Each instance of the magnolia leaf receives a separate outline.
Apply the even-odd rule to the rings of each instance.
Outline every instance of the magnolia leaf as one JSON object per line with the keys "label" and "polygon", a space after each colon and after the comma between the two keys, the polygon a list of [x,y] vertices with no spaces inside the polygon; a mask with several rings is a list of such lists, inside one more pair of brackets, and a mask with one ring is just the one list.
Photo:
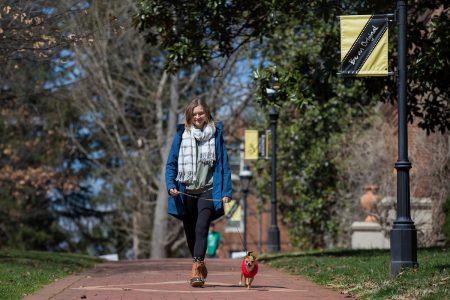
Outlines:
{"label": "magnolia leaf", "polygon": [[39,41],[34,43],[33,44],[33,48],[38,49],[44,47],[45,43],[41,41]]}
{"label": "magnolia leaf", "polygon": [[7,14],[9,14],[10,10],[11,12],[11,7],[9,6],[7,6],[3,8],[3,11]]}

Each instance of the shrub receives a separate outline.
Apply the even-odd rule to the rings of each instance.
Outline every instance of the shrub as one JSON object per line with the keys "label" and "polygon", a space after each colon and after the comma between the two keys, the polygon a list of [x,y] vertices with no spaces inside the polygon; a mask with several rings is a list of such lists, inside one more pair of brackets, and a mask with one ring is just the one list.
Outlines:
{"label": "shrub", "polygon": [[442,231],[446,238],[446,241],[447,245],[450,245],[450,197],[449,195],[443,205],[443,211],[445,218],[444,223],[442,229]]}

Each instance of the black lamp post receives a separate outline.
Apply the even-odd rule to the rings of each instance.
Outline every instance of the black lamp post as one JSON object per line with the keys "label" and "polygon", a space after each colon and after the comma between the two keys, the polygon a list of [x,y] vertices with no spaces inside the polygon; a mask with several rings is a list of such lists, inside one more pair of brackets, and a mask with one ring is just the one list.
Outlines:
{"label": "black lamp post", "polygon": [[244,166],[244,168],[239,174],[239,175],[241,182],[241,191],[243,195],[243,200],[242,198],[243,206],[243,223],[244,227],[243,234],[243,245],[244,251],[247,251],[247,197],[249,190],[250,182],[252,178],[252,173],[248,168],[248,166]]}
{"label": "black lamp post", "polygon": [[393,278],[400,272],[402,268],[417,267],[417,232],[410,216],[410,192],[409,171],[411,167],[411,163],[408,159],[406,101],[406,84],[407,74],[406,61],[407,45],[406,41],[407,25],[407,0],[399,0],[397,3],[397,15],[399,31],[398,34],[398,71],[399,75],[398,90],[398,159],[395,165],[397,172],[397,217],[394,223],[390,234],[391,256],[390,274]]}
{"label": "black lamp post", "polygon": [[[275,106],[272,105],[269,111],[270,122],[271,126],[272,146],[272,151],[271,160],[272,166],[271,171],[272,187],[271,210],[271,224],[268,231],[267,252],[280,252],[280,246],[279,229],[277,225],[277,203],[276,180],[276,163],[277,151],[276,144],[277,146],[276,136],[277,138],[276,132],[277,122],[279,114]],[[271,76],[269,88],[266,89],[267,96],[272,99],[276,96],[275,83],[275,79],[273,75]]]}

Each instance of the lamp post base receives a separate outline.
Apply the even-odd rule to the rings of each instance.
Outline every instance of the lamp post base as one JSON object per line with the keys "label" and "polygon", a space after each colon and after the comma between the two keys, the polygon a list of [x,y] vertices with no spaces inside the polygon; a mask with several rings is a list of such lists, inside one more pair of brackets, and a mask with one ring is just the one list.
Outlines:
{"label": "lamp post base", "polygon": [[275,225],[271,225],[269,228],[268,235],[267,252],[271,253],[280,251],[280,245],[279,230],[277,226]]}
{"label": "lamp post base", "polygon": [[400,273],[402,269],[407,268],[418,268],[417,257],[417,231],[413,224],[395,224],[395,222],[391,231],[391,259],[390,272],[391,278],[395,277]]}

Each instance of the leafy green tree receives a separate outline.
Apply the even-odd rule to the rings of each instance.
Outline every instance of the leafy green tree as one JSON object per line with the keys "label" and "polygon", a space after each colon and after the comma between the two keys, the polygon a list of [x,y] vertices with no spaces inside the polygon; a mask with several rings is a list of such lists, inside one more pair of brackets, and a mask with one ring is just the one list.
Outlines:
{"label": "leafy green tree", "polygon": [[27,73],[30,69],[18,67],[14,84],[9,85],[5,80],[2,85],[9,88],[1,95],[5,97],[1,102],[0,130],[0,245],[44,250],[54,248],[62,241],[64,237],[57,223],[57,216],[52,212],[51,203],[47,196],[53,188],[71,182],[70,176],[66,177],[54,170],[62,156],[67,139],[58,132],[58,123],[50,120],[50,116],[56,112],[53,108],[54,102],[50,95],[45,95],[45,99],[41,96],[30,94],[28,99],[18,98],[20,94],[29,87],[30,81],[22,80],[21,76],[37,80],[44,68],[42,65],[33,69],[34,75]]}
{"label": "leafy green tree", "polygon": [[[145,33],[148,42],[160,45],[168,51],[167,69],[173,70],[189,64],[203,64],[212,58],[229,55],[245,44],[260,42],[259,48],[266,48],[265,39],[271,39],[273,32],[293,29],[291,20],[296,23],[296,27],[303,27],[313,32],[317,23],[329,23],[338,28],[337,20],[339,15],[395,12],[395,2],[387,4],[383,1],[363,2],[341,1],[310,1],[306,3],[301,1],[222,1],[208,0],[191,2],[187,1],[170,1],[138,0],[140,11],[134,18],[136,26]],[[450,16],[446,1],[427,1],[409,2],[408,24],[409,23],[410,75],[408,82],[410,86],[408,98],[409,110],[409,121],[415,117],[420,120],[419,126],[430,132],[439,131],[444,132],[450,129],[450,110],[448,105],[450,80],[446,71],[450,65],[448,50]],[[394,102],[396,97],[395,82],[384,80],[378,80],[365,87],[373,92],[381,96],[381,100]],[[324,43],[336,52],[330,53],[330,58],[338,60],[338,34],[337,30]],[[395,69],[396,64],[395,49],[391,45],[391,68]],[[323,66],[334,74],[339,70],[336,64]],[[280,45],[273,49],[280,56],[285,55]],[[297,33],[291,31],[288,39],[294,38]],[[311,14],[316,20],[321,22],[311,22]]]}
{"label": "leafy green tree", "polygon": [[[67,70],[58,71],[56,61],[62,61],[66,58],[59,53],[70,43],[73,36],[64,31],[65,21],[72,15],[79,11],[76,1],[62,1],[57,3],[53,1],[5,0],[0,6],[0,61],[2,65],[0,72],[0,220],[0,245],[27,249],[58,250],[70,249],[61,247],[63,242],[70,242],[70,236],[60,227],[61,213],[55,209],[57,205],[55,195],[60,192],[65,195],[76,195],[81,179],[72,169],[63,167],[67,157],[73,154],[73,148],[64,128],[79,118],[69,101],[64,101],[68,91],[63,86],[71,82],[67,80]],[[75,243],[71,250],[80,251]]]}
{"label": "leafy green tree", "polygon": [[222,1],[212,0],[190,1],[155,1],[139,0],[138,4],[139,12],[134,18],[135,26],[145,33],[146,40],[150,43],[161,46],[168,51],[166,68],[171,71],[193,64],[204,64],[213,58],[230,56],[242,45],[260,36],[267,27],[265,23],[272,10],[272,1]]}
{"label": "leafy green tree", "polygon": [[[310,14],[309,23],[314,30],[292,22],[285,30],[275,31],[268,43],[270,61],[278,67],[270,67],[256,72],[258,102],[264,107],[275,105],[280,110],[278,151],[279,155],[278,185],[283,192],[280,196],[280,210],[284,220],[289,226],[290,239],[293,244],[301,248],[324,248],[327,240],[333,240],[337,234],[338,226],[334,217],[336,208],[339,170],[334,160],[334,151],[332,147],[354,122],[365,115],[365,107],[370,106],[377,98],[369,97],[363,87],[363,82],[356,80],[344,80],[334,75],[332,71],[333,67],[338,67],[339,61],[333,59],[335,48],[328,46],[335,44],[337,27],[315,20],[315,16]],[[276,90],[276,96],[270,99],[265,90],[271,87]],[[261,173],[267,172],[269,166],[258,166]],[[263,179],[260,187],[268,186],[268,182]],[[276,55],[281,47],[284,55]]]}

